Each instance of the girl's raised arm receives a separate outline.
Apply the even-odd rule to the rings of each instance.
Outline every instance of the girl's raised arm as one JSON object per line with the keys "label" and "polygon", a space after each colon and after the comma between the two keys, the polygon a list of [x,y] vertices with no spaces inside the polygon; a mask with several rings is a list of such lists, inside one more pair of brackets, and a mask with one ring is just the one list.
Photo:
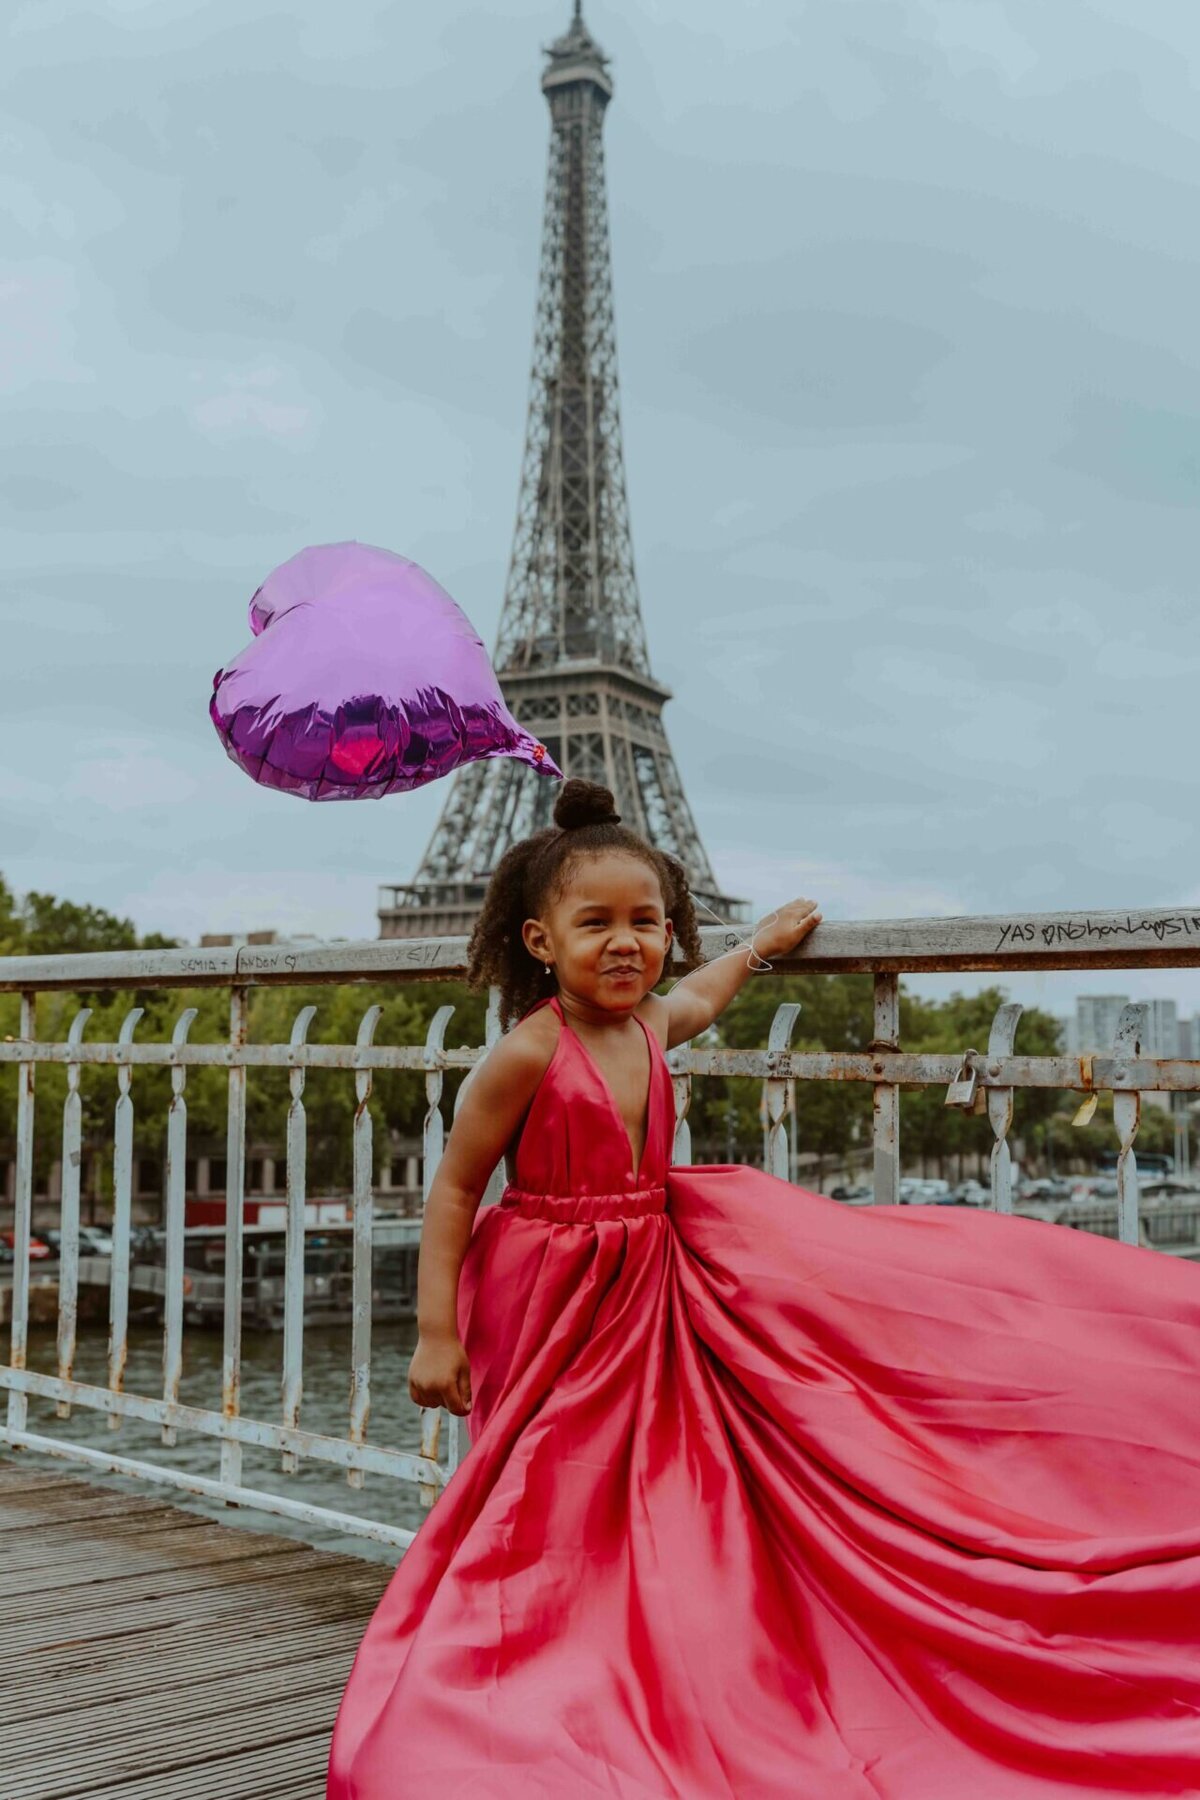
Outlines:
{"label": "girl's raised arm", "polygon": [[[667,1049],[686,1042],[707,1029],[736,995],[752,971],[753,958],[748,944],[727,952],[681,978],[664,998],[667,1009]],[[822,917],[815,901],[800,897],[777,908],[755,927],[751,940],[754,956],[765,961],[787,954],[815,930]]]}

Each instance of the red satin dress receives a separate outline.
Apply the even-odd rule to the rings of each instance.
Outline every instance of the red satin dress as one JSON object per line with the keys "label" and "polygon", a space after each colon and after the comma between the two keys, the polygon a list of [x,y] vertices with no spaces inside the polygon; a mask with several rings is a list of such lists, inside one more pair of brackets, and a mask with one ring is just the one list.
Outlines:
{"label": "red satin dress", "polygon": [[517,1184],[478,1216],[460,1287],[460,1325],[473,1376],[472,1447],[393,1576],[358,1650],[334,1731],[327,1800],[998,1800],[1067,1800],[1099,1795],[1200,1796],[1200,1268],[1164,1255],[1033,1221],[957,1208],[849,1208],[742,1166],[668,1167],[674,1115],[668,1066],[651,1033],[648,1131],[638,1170],[615,1102],[588,1050],[565,1023],[517,1149]]}

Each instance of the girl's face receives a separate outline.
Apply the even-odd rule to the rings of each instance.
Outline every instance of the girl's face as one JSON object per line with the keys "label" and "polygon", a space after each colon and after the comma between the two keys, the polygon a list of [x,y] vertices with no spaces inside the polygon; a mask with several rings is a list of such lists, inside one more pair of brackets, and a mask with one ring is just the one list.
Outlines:
{"label": "girl's face", "polygon": [[619,852],[606,852],[574,858],[564,888],[544,909],[542,918],[526,921],[522,931],[526,946],[540,961],[553,963],[560,991],[583,1004],[609,1012],[630,1013],[661,979],[674,927],[666,916],[662,891],[655,871],[639,857]]}

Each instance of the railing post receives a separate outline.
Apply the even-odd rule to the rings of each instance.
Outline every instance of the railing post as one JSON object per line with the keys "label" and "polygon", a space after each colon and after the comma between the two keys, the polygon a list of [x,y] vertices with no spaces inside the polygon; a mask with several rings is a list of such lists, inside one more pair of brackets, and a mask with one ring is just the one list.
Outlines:
{"label": "railing post", "polygon": [[[80,1092],[80,1063],[68,1061],[66,1068],[67,1089],[63,1118],[62,1187],[60,1211],[59,1294],[57,1336],[57,1367],[59,1379],[65,1382],[71,1380],[76,1346],[78,1308],[80,1196],[82,1148],[82,1108]],[[92,1009],[83,1007],[76,1015],[68,1031],[68,1049],[78,1048]],[[62,1420],[71,1416],[70,1402],[61,1400],[56,1403],[56,1416]]]}
{"label": "railing post", "polygon": [[[187,1067],[180,1059],[171,1066],[172,1097],[167,1119],[167,1149],[165,1225],[163,1399],[170,1406],[178,1405],[182,1368],[182,1326],[183,1322],[187,1114],[185,1091]],[[185,1045],[198,1009],[187,1007],[176,1022],[172,1034],[172,1049],[177,1058]],[[162,1426],[162,1444],[173,1447],[177,1439],[176,1427],[169,1423]]]}
{"label": "railing post", "polygon": [[423,1183],[422,1206],[426,1202],[444,1145],[444,1122],[440,1108],[444,1083],[444,1074],[441,1060],[444,1050],[445,1031],[455,1009],[452,1005],[445,1005],[437,1010],[429,1024],[424,1048],[427,1106],[423,1129]]}
{"label": "railing post", "polygon": [[[286,1200],[284,1274],[284,1335],[281,1395],[283,1426],[294,1429],[299,1425],[303,1383],[304,1289],[307,1124],[303,1098],[306,1072],[303,1064],[295,1061],[289,1071],[290,1102],[287,1120],[286,1147]],[[309,1027],[316,1011],[315,1005],[305,1005],[295,1019],[290,1036],[290,1048],[294,1057],[302,1056]],[[281,1472],[294,1473],[299,1465],[296,1452],[286,1449],[281,1452]]]}
{"label": "railing post", "polygon": [[[787,1075],[769,1074],[764,1080],[764,1170],[784,1180],[790,1180],[789,1147],[785,1119],[789,1082]],[[768,1066],[786,1057],[794,1027],[801,1010],[801,1003],[791,1002],[779,1005],[772,1018],[768,1041]]]}
{"label": "railing post", "polygon": [[[485,1022],[485,1051],[490,1050],[502,1037],[499,1009],[501,997],[499,987],[492,985],[488,992],[488,1003]],[[506,1173],[503,1157],[490,1176],[480,1203],[481,1207],[495,1205],[501,1200],[506,1184]]]}
{"label": "railing post", "polygon": [[[428,1026],[425,1045],[427,1111],[423,1131],[423,1210],[428,1198],[444,1146],[444,1123],[441,1111],[444,1075],[441,1063],[446,1028],[455,1008],[450,1004],[438,1009]],[[422,1455],[436,1460],[440,1450],[442,1408],[421,1409]],[[419,1492],[423,1505],[432,1506],[437,1498],[437,1488],[421,1482]]]}
{"label": "railing post", "polygon": [[1139,1243],[1139,1188],[1136,1159],[1132,1146],[1140,1124],[1141,1093],[1135,1090],[1119,1090],[1117,1084],[1127,1080],[1127,1072],[1122,1063],[1139,1057],[1147,1028],[1147,1007],[1143,1004],[1129,1004],[1122,1009],[1114,1041],[1113,1055],[1117,1065],[1114,1069],[1113,1116],[1120,1143],[1116,1172],[1119,1241],[1133,1246]]}
{"label": "railing post", "polygon": [[[989,1087],[986,1091],[988,1116],[995,1138],[990,1157],[991,1208],[1000,1214],[1011,1214],[1013,1210],[1011,1153],[1008,1139],[1013,1117],[1014,1096],[1012,1088]],[[1016,1032],[1023,1009],[1018,1003],[1007,1003],[998,1009],[990,1029],[988,1049],[989,1075],[998,1073],[1000,1060],[1013,1056]]]}
{"label": "railing post", "polygon": [[[113,1246],[110,1261],[110,1326],[108,1352],[108,1388],[114,1394],[122,1392],[128,1349],[128,1305],[131,1253],[131,1211],[134,1107],[131,1096],[132,1063],[126,1059],[117,1061],[118,1091],[114,1123],[114,1177]],[[144,1009],[136,1007],[127,1014],[118,1033],[118,1050],[129,1047]],[[108,1414],[108,1428],[115,1433],[121,1426],[121,1414],[114,1410]]]}
{"label": "railing post", "polygon": [[[436,1462],[438,1456],[441,1432],[442,1408],[424,1408],[421,1412],[421,1456]],[[427,1508],[433,1507],[438,1497],[437,1486],[423,1482],[418,1484],[418,1492],[421,1504]]]}
{"label": "railing post", "polygon": [[[222,1413],[225,1420],[235,1419],[240,1414],[240,1397],[244,1231],[244,1179],[246,1107],[246,1066],[244,1055],[247,1032],[247,989],[242,986],[233,986],[230,997],[230,1015],[226,1192],[224,1297],[222,1378]],[[229,1487],[242,1485],[242,1446],[231,1434],[221,1439],[220,1480]]]}
{"label": "railing post", "polygon": [[[27,1367],[30,1249],[33,1192],[35,1063],[31,1061],[18,1064],[17,1143],[10,1365],[19,1372]],[[22,1041],[33,1044],[36,1026],[36,992],[21,992],[19,1034]],[[24,1432],[27,1422],[27,1396],[22,1392],[8,1391],[7,1425],[10,1432]]]}
{"label": "railing post", "polygon": [[[668,1059],[671,1070],[675,1115],[675,1127],[671,1163],[675,1166],[690,1166],[692,1157],[691,1132],[687,1116],[692,1098],[693,1077],[690,1071],[677,1072],[675,1059],[676,1053],[672,1052]],[[679,1046],[680,1052],[686,1053],[686,1047]]]}
{"label": "railing post", "polygon": [[[353,1130],[353,1183],[352,1216],[353,1239],[351,1379],[349,1439],[358,1446],[365,1441],[370,1405],[373,1270],[373,1129],[369,1103],[374,1082],[371,1068],[359,1066],[355,1072],[356,1107]],[[360,1022],[356,1042],[356,1056],[359,1061],[370,1051],[382,1008],[377,1004],[369,1007]],[[346,1479],[351,1489],[361,1489],[365,1481],[362,1469],[349,1468]]]}
{"label": "railing post", "polygon": [[[894,1084],[877,1081],[873,1089],[874,1197],[876,1204],[897,1204],[899,1200],[900,1155],[898,1089]],[[891,973],[877,973],[874,978],[874,1037],[870,1048],[872,1052],[899,1050],[899,976]],[[882,1069],[882,1064],[876,1064],[877,1071]]]}
{"label": "railing post", "polygon": [[1190,1174],[1190,1152],[1188,1094],[1176,1091],[1171,1097],[1174,1137],[1173,1145],[1176,1177],[1181,1178]]}

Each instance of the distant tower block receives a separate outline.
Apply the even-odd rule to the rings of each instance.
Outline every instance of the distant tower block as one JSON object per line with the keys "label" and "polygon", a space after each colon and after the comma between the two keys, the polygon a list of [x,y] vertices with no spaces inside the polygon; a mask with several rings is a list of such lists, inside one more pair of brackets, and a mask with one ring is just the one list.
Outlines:
{"label": "distant tower block", "polygon": [[[494,660],[506,700],[515,717],[544,742],[563,772],[610,786],[624,821],[684,863],[695,895],[726,919],[745,917],[745,904],[720,893],[690,810],[660,716],[670,692],[651,675],[634,567],[622,453],[602,134],[605,110],[613,92],[607,59],[592,39],[576,6],[568,32],[548,47],[542,86],[551,110],[551,135],[530,401],[515,535]],[[548,824],[559,785],[506,758],[467,766],[454,777],[447,803],[413,882],[380,891],[380,935],[385,938],[468,934],[481,905],[488,877],[510,844]]]}

